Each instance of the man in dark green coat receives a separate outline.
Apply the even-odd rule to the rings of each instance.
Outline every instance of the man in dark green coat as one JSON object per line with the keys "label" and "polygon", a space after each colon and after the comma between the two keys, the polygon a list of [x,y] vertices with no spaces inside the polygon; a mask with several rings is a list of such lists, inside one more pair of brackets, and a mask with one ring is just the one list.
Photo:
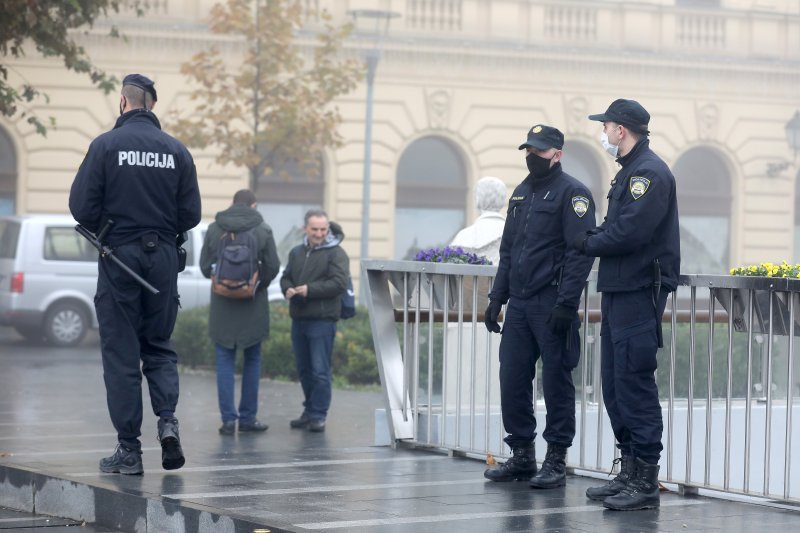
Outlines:
{"label": "man in dark green coat", "polygon": [[[250,190],[240,190],[234,195],[233,206],[216,214],[215,221],[208,228],[201,253],[200,267],[204,276],[211,277],[218,260],[218,246],[226,234],[242,233],[253,229],[258,244],[259,284],[253,298],[239,299],[230,298],[216,294],[212,290],[209,317],[209,333],[216,346],[216,360],[218,397],[222,423],[219,432],[224,435],[233,435],[238,419],[240,432],[262,432],[268,429],[267,425],[257,420],[258,397],[261,357],[261,342],[268,337],[269,329],[269,304],[267,288],[270,282],[278,273],[280,264],[271,228],[264,221],[262,216],[256,209],[256,197]],[[241,394],[238,413],[234,401],[234,373],[236,349],[242,349],[244,353]]]}
{"label": "man in dark green coat", "polygon": [[330,220],[323,210],[311,210],[306,213],[304,227],[304,243],[292,249],[280,283],[283,292],[290,305],[290,313],[292,320],[292,342],[298,374],[305,398],[303,412],[300,418],[291,421],[291,427],[317,432],[324,432],[327,413],[330,406],[332,374],[331,359],[336,331],[336,324],[341,314],[341,297],[346,288],[349,277],[349,258],[340,245],[344,237],[341,227]]}

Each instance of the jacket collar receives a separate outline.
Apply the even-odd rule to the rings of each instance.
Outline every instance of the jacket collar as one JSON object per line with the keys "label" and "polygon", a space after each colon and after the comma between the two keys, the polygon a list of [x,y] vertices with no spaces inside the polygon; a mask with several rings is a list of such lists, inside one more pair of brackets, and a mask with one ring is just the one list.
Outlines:
{"label": "jacket collar", "polygon": [[629,153],[624,156],[617,158],[616,160],[623,168],[642,153],[646,151],[649,147],[649,139],[645,137],[637,142]]}
{"label": "jacket collar", "polygon": [[161,129],[160,123],[158,119],[152,111],[148,111],[142,108],[131,110],[117,118],[113,129],[116,129],[128,123],[144,123],[149,124]]}

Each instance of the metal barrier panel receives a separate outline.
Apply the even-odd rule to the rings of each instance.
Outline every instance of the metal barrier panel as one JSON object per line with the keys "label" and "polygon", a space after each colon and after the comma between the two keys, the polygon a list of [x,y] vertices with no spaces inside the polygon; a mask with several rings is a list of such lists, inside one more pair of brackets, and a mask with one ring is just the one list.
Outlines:
{"label": "metal barrier panel", "polygon": [[[664,317],[665,348],[659,351],[658,381],[665,424],[661,479],[688,489],[701,488],[800,503],[800,472],[791,459],[798,379],[794,356],[794,336],[800,333],[795,324],[800,297],[800,280],[691,275],[681,277],[679,290],[671,295]],[[396,261],[364,260],[362,270],[391,439],[465,455],[506,457],[498,380],[500,335],[490,335],[482,324],[496,267]],[[618,452],[604,408],[601,388],[599,295],[591,291],[597,275],[593,271],[581,301],[581,362],[575,371],[577,433],[567,459],[573,469],[607,472]],[[544,426],[545,405],[541,396],[540,363],[534,388],[534,409],[541,430]],[[539,449],[546,447],[538,432]]]}

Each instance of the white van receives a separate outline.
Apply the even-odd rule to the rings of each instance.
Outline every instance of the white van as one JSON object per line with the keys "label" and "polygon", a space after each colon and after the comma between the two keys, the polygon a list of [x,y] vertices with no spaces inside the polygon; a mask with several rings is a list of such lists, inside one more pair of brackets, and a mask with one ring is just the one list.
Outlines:
{"label": "white van", "polygon": [[[23,336],[32,340],[45,339],[54,346],[72,346],[81,342],[90,327],[98,327],[93,302],[97,280],[97,251],[73,229],[77,223],[68,215],[21,215],[0,217],[0,325],[12,326]],[[199,267],[199,258],[207,223],[201,223],[191,231],[184,247],[187,251],[187,267],[177,278],[182,310],[209,304],[210,296],[210,281],[202,276]],[[270,300],[283,299],[278,285],[280,273],[269,287]]]}

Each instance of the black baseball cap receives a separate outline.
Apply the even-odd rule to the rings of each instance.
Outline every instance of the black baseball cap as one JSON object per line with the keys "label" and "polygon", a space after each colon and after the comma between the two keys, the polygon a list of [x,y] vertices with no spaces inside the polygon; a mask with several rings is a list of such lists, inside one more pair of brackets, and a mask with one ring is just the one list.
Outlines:
{"label": "black baseball cap", "polygon": [[548,126],[539,124],[532,127],[528,132],[526,141],[519,146],[519,150],[530,147],[540,150],[547,150],[551,148],[562,149],[564,142],[564,136],[562,132],[555,128]]}
{"label": "black baseball cap", "polygon": [[157,94],[154,86],[154,82],[145,76],[138,74],[129,74],[124,78],[122,83],[123,87],[127,85],[132,85],[138,87],[144,91],[149,93],[153,96],[153,101],[157,101]]}
{"label": "black baseball cap", "polygon": [[603,122],[614,122],[622,125],[637,133],[648,134],[648,127],[650,115],[641,104],[634,100],[618,99],[611,103],[605,113],[590,115],[587,117],[591,120]]}

